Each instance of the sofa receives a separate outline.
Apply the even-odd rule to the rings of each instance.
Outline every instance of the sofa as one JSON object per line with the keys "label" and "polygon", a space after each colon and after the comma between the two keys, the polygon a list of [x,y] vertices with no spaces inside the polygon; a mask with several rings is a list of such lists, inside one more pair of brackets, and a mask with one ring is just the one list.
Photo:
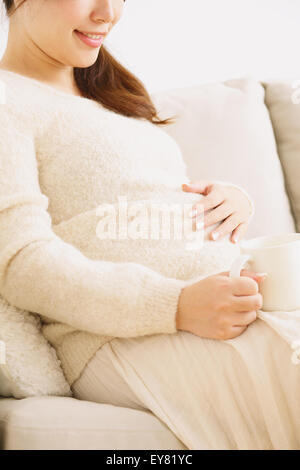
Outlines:
{"label": "sofa", "polygon": [[[187,174],[192,181],[203,179],[228,181],[243,186],[254,199],[256,210],[248,229],[245,239],[263,235],[300,232],[300,186],[298,182],[300,175],[300,81],[291,79],[260,82],[250,76],[232,80],[203,84],[185,88],[168,90],[152,93],[151,97],[162,118],[176,115],[177,119],[173,124],[160,128],[172,136],[180,146],[187,168]],[[166,425],[150,412],[79,400],[72,397],[54,396],[36,396],[20,399],[0,397],[0,450],[125,450],[130,449],[185,450],[183,443],[170,431]]]}

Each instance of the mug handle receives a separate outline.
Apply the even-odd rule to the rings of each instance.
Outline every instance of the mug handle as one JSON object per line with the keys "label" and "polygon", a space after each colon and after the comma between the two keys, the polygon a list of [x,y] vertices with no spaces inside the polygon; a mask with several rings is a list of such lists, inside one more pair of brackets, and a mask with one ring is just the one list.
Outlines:
{"label": "mug handle", "polygon": [[244,254],[237,257],[232,264],[230,269],[229,276],[230,278],[235,277],[240,277],[240,273],[244,266],[246,262],[253,259],[252,255],[246,254]]}

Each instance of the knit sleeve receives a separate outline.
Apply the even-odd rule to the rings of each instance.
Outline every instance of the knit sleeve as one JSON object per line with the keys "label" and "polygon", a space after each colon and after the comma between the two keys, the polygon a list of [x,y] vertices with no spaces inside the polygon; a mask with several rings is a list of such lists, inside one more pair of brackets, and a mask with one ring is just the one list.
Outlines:
{"label": "knit sleeve", "polygon": [[40,190],[37,156],[35,149],[35,139],[33,133],[22,120],[4,105],[0,105],[0,294],[13,306],[43,315],[55,321],[67,324],[77,329],[101,335],[120,337],[140,336],[158,333],[176,333],[176,316],[179,297],[185,281],[165,277],[145,266],[131,262],[120,263],[88,259],[79,249],[64,241],[54,233],[50,214],[47,210],[49,200]]}

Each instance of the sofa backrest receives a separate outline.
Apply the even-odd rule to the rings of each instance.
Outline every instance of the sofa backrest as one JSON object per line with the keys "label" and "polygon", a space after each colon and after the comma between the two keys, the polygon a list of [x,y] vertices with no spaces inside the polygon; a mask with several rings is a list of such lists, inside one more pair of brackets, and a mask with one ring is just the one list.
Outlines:
{"label": "sofa backrest", "polygon": [[252,78],[247,77],[234,80],[205,84],[179,89],[174,89],[153,93],[151,97],[157,109],[160,118],[166,118],[174,115],[178,116],[175,123],[160,127],[175,139],[180,147],[187,166],[187,176],[192,180],[208,179],[229,181],[244,187],[255,201],[255,214],[249,226],[245,239],[263,235],[295,232],[296,228],[292,210],[286,190],[283,170],[281,165],[269,111],[265,103],[265,90],[263,85]]}
{"label": "sofa backrest", "polygon": [[269,111],[277,143],[278,152],[285,177],[286,187],[287,193],[289,197],[294,218],[295,219],[297,232],[300,232],[300,184],[299,180],[300,174],[300,80],[291,80],[282,81],[270,81],[262,84],[265,88],[265,101]]}

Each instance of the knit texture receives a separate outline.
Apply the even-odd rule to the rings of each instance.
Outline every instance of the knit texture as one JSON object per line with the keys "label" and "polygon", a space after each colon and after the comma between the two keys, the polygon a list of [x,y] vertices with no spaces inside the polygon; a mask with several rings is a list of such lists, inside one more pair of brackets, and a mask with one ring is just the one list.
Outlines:
{"label": "knit texture", "polygon": [[[106,109],[95,101],[65,93],[38,81],[12,72],[0,70],[0,80],[6,85],[5,102],[0,105],[0,294],[12,305],[41,315],[43,334],[56,351],[68,383],[72,385],[96,351],[106,342],[116,337],[133,337],[146,335],[175,333],[178,301],[182,288],[194,280],[229,269],[233,261],[240,253],[240,247],[229,241],[229,237],[214,242],[207,239],[212,227],[204,231],[204,243],[200,243],[192,231],[180,239],[171,236],[167,239],[137,238],[128,236],[99,237],[99,222],[106,222],[102,204],[109,204],[110,211],[120,219],[120,198],[130,204],[141,203],[144,221],[154,203],[178,204],[190,206],[201,199],[201,195],[182,191],[182,183],[189,181],[179,145],[164,131],[146,120],[123,116]],[[130,212],[130,223],[140,221],[141,214]],[[187,242],[193,238],[198,244],[198,249],[187,249]]]}

